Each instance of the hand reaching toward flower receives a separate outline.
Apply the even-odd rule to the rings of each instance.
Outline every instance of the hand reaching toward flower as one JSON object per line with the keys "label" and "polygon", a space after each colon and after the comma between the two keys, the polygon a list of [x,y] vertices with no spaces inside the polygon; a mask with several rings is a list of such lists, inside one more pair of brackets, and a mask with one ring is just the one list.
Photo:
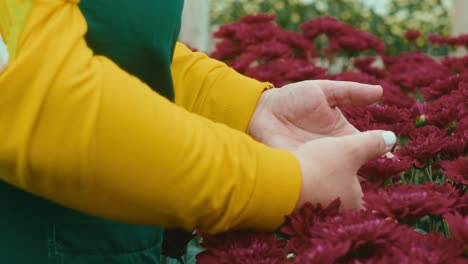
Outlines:
{"label": "hand reaching toward flower", "polygon": [[287,85],[282,88],[267,90],[261,95],[247,132],[255,139],[268,145],[283,149],[294,150],[306,142],[318,138],[350,135],[359,131],[347,121],[338,108],[340,106],[365,106],[378,100],[383,94],[381,86],[368,85],[352,82],[318,80],[300,82]]}
{"label": "hand reaching toward flower", "polygon": [[301,208],[305,202],[320,203],[325,206],[338,197],[341,198],[343,208],[351,209],[356,208],[361,208],[362,200],[362,191],[358,180],[357,173],[360,167],[370,160],[383,155],[392,148],[396,141],[396,137],[393,132],[375,131],[369,131],[346,136],[322,138],[310,141],[300,146],[294,153],[299,161],[302,172],[302,187],[300,197],[296,207],[297,211]]}
{"label": "hand reaching toward flower", "polygon": [[340,106],[363,106],[373,103],[381,97],[383,92],[382,87],[351,82],[343,82],[319,80],[317,81],[306,81],[287,85],[282,88],[268,90],[263,93],[259,101],[250,123],[248,133],[255,139],[271,146],[293,151],[300,163],[303,175],[302,192],[297,206],[298,210],[305,202],[309,201],[325,205],[340,196],[344,208],[357,208],[361,207],[362,190],[357,176],[358,169],[369,160],[385,154],[397,140],[392,132],[386,133],[388,148],[382,135],[383,131],[374,131],[361,133],[349,123],[338,108]]}

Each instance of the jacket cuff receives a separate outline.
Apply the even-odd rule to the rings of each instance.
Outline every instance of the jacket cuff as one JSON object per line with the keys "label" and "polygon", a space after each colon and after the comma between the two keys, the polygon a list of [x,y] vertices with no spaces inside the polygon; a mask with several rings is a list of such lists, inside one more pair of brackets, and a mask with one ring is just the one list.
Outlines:
{"label": "jacket cuff", "polygon": [[217,93],[211,100],[210,105],[219,111],[211,111],[211,119],[229,125],[230,127],[243,132],[246,132],[260,96],[262,92],[268,89],[273,88],[272,84],[265,82],[260,82],[254,79],[238,74],[233,74],[229,79],[223,78],[223,93]]}

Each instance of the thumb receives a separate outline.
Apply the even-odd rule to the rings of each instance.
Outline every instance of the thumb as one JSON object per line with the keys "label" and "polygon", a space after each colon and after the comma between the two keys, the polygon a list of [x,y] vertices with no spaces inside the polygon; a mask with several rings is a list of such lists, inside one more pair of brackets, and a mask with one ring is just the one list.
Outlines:
{"label": "thumb", "polygon": [[360,133],[337,138],[338,142],[342,147],[343,152],[347,154],[346,156],[351,157],[347,159],[357,168],[358,169],[369,160],[380,157],[390,151],[395,144],[397,139],[395,134],[390,131],[373,130],[375,131],[368,131]]}

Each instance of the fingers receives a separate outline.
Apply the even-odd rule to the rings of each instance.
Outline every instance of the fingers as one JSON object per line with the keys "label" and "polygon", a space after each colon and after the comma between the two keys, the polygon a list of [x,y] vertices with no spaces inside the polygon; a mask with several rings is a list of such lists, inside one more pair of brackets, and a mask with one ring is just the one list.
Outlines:
{"label": "fingers", "polygon": [[341,147],[345,156],[344,163],[347,159],[352,165],[351,167],[358,169],[365,163],[370,160],[386,154],[396,144],[396,137],[394,133],[390,131],[383,131],[378,130],[374,131],[369,131],[343,137],[337,138],[338,143]]}
{"label": "fingers", "polygon": [[352,82],[339,81],[317,80],[319,81],[312,81],[321,88],[328,102],[331,107],[338,106],[365,106],[373,103],[380,99],[383,93],[382,87],[378,85],[371,85]]}

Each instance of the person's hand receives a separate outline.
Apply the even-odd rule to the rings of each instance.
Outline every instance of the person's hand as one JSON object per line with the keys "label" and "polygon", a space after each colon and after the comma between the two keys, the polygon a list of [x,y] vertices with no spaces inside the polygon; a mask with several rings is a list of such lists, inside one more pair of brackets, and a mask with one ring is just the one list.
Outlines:
{"label": "person's hand", "polygon": [[369,160],[380,156],[386,153],[396,142],[396,137],[393,132],[375,131],[369,131],[340,137],[330,137],[313,140],[301,145],[294,153],[299,161],[302,172],[302,185],[300,197],[296,206],[297,211],[303,206],[305,202],[320,203],[325,206],[338,197],[340,197],[342,204],[342,208],[349,209],[361,208],[362,200],[362,191],[356,174],[359,168]]}
{"label": "person's hand", "polygon": [[337,106],[363,106],[373,103],[381,97],[383,92],[380,86],[369,85],[352,82],[319,80],[299,82],[287,85],[282,88],[276,88],[265,91],[261,96],[251,120],[247,132],[256,140],[276,148],[293,150],[309,140],[325,137],[343,136],[356,133],[359,131],[349,123],[342,114]]}

